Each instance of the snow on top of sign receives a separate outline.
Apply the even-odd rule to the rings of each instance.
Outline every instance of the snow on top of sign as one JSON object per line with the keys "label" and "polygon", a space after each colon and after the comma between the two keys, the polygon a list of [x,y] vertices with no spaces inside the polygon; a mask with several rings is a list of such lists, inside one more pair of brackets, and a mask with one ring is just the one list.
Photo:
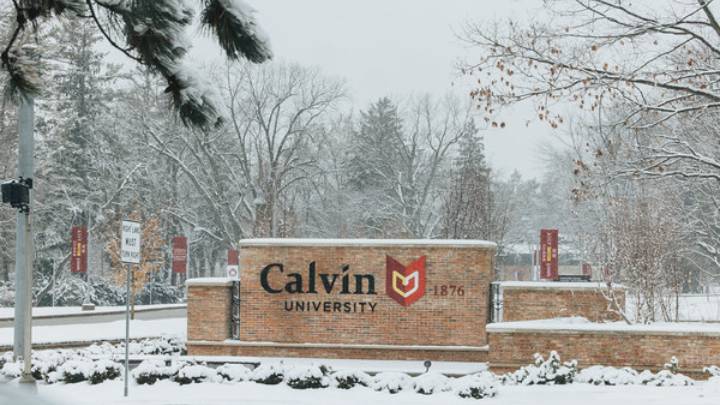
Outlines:
{"label": "snow on top of sign", "polygon": [[720,335],[720,324],[716,323],[690,322],[659,322],[648,324],[634,324],[630,325],[624,322],[593,323],[583,317],[568,317],[540,320],[492,323],[486,326],[487,332],[540,331],[550,331],[575,333],[580,332],[620,332],[636,334],[683,334]]}
{"label": "snow on top of sign", "polygon": [[[607,289],[607,284],[603,282],[566,282],[544,281],[502,281],[497,283],[504,288],[508,289],[512,288],[545,289],[543,288],[554,289]],[[613,284],[613,288],[624,288],[621,284]]]}
{"label": "snow on top of sign", "polygon": [[261,238],[257,239],[244,239],[239,241],[239,247],[248,246],[436,246],[459,247],[472,247],[491,248],[495,249],[498,246],[494,242],[479,240],[426,239],[326,239],[304,238]]}
{"label": "snow on top of sign", "polygon": [[234,280],[230,278],[224,277],[204,277],[202,278],[192,278],[185,281],[185,286],[227,286],[231,285]]}

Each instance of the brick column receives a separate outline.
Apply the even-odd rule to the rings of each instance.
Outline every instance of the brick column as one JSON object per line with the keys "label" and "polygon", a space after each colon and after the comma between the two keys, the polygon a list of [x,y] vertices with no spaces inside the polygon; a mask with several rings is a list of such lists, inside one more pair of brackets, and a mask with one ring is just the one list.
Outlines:
{"label": "brick column", "polygon": [[200,279],[190,279],[185,282],[188,289],[187,300],[187,339],[194,341],[223,341],[230,338],[230,312],[232,281],[225,278],[204,278]]}

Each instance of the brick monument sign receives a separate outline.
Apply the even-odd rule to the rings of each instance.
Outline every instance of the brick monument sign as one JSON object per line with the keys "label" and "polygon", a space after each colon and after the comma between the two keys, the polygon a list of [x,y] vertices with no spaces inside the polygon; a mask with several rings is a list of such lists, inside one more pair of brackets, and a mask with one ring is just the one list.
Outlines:
{"label": "brick monument sign", "polygon": [[210,354],[355,358],[465,360],[484,361],[487,355],[485,326],[488,318],[488,298],[496,244],[482,241],[430,240],[328,240],[306,239],[255,239],[240,241],[240,294],[239,339],[230,339],[230,300],[232,283],[224,279],[188,280],[188,349],[191,355]]}

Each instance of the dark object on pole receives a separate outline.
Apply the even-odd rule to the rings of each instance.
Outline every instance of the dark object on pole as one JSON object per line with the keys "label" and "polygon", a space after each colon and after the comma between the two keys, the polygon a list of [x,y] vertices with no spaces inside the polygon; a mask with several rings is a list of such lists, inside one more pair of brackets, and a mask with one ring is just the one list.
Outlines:
{"label": "dark object on pole", "polygon": [[2,202],[10,204],[12,208],[16,208],[23,212],[29,212],[30,190],[32,187],[32,179],[26,179],[20,178],[19,180],[15,180],[1,184]]}
{"label": "dark object on pole", "polygon": [[432,362],[429,360],[425,360],[423,364],[426,369],[425,373],[429,372],[430,367],[432,366]]}

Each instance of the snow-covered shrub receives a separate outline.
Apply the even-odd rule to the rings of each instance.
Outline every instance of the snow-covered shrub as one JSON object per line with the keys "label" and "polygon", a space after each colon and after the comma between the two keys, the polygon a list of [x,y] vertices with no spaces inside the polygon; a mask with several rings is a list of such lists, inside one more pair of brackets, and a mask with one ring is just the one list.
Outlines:
{"label": "snow-covered shrub", "polygon": [[68,360],[78,356],[75,352],[67,350],[45,350],[41,351],[37,351],[32,353],[32,361],[31,372],[33,377],[37,380],[48,380],[48,375],[52,372],[56,371],[60,365],[61,365]]}
{"label": "snow-covered shrub", "polygon": [[673,373],[669,370],[662,370],[656,374],[655,374],[654,378],[646,383],[647,385],[656,386],[685,386],[694,385],[694,380],[682,374],[677,373]]}
{"label": "snow-covered shrub", "polygon": [[572,383],[577,371],[577,360],[562,363],[557,352],[552,351],[546,361],[539,353],[534,354],[535,360],[533,364],[523,367],[516,371],[503,376],[503,382],[507,384],[537,385],[544,384],[567,384]]}
{"label": "snow-covered shrub", "polygon": [[183,366],[178,370],[174,380],[181,385],[193,383],[199,383],[207,381],[210,382],[214,382],[218,380],[217,372],[213,369],[205,365],[195,364],[188,364]]}
{"label": "snow-covered shrub", "polygon": [[140,351],[142,354],[163,355],[181,354],[182,355],[186,354],[186,347],[184,343],[175,336],[169,335],[163,335],[161,338],[145,339],[139,342],[141,346]]}
{"label": "snow-covered shrub", "polygon": [[253,371],[249,379],[257,383],[272,385],[279,384],[284,380],[285,368],[282,364],[263,363],[255,369]]}
{"label": "snow-covered shrub", "polygon": [[703,370],[705,373],[710,374],[711,377],[720,377],[720,367],[716,366],[712,365],[714,366],[705,367]]}
{"label": "snow-covered shrub", "polygon": [[152,304],[172,304],[182,302],[184,287],[177,287],[169,284],[153,281],[146,284],[136,297],[136,303],[145,304],[150,304],[152,299]]}
{"label": "snow-covered shrub", "polygon": [[13,353],[11,352],[6,352],[1,355],[0,356],[0,370],[3,368],[4,364],[8,363],[6,362],[11,362],[13,358]]}
{"label": "snow-covered shrub", "polygon": [[479,399],[496,396],[498,391],[496,378],[491,373],[481,373],[466,376],[452,380],[452,389],[454,393],[462,398],[470,398]]}
{"label": "snow-covered shrub", "polygon": [[140,363],[131,373],[132,378],[139,384],[146,384],[151,385],[160,380],[169,379],[175,376],[182,365],[181,363],[173,362],[170,366],[166,366],[164,361],[159,359],[148,359]]}
{"label": "snow-covered shrub", "polygon": [[623,368],[619,368],[596,365],[583,369],[576,375],[575,380],[576,382],[593,384],[596,385],[607,385],[611,386],[636,384],[640,383],[638,378],[639,374],[636,370],[627,367]]}
{"label": "snow-covered shrub", "polygon": [[94,365],[91,360],[83,359],[76,360],[69,360],[65,362],[57,368],[57,378],[66,383],[76,383],[88,380],[94,371]]}
{"label": "snow-covered shrub", "polygon": [[452,389],[450,379],[442,374],[433,372],[429,372],[413,378],[413,389],[418,393],[428,395],[438,392],[449,391]]}
{"label": "snow-covered shrub", "polygon": [[291,388],[298,389],[309,389],[324,388],[329,385],[329,380],[326,376],[329,370],[326,366],[308,365],[310,366],[294,366],[287,369],[285,373],[285,381]]}
{"label": "snow-covered shrub", "polygon": [[0,374],[7,379],[14,379],[22,375],[22,371],[23,363],[19,362],[6,361],[0,369]]}
{"label": "snow-covered shrub", "polygon": [[371,385],[372,389],[376,391],[386,391],[392,394],[394,394],[407,389],[412,389],[413,385],[412,379],[407,374],[396,372],[382,372],[373,377]]}
{"label": "snow-covered shrub", "polygon": [[372,379],[369,375],[361,371],[345,370],[341,370],[332,373],[330,376],[330,383],[333,387],[341,389],[349,389],[358,385],[366,387],[370,386]]}
{"label": "snow-covered shrub", "polygon": [[93,362],[93,368],[89,378],[90,384],[98,384],[103,382],[107,380],[112,380],[118,378],[121,374],[122,366],[118,363],[117,363],[110,360],[104,359]]}
{"label": "snow-covered shrub", "polygon": [[678,359],[674,356],[672,356],[670,362],[665,364],[664,367],[665,369],[674,374],[678,372],[679,368],[679,363]]}
{"label": "snow-covered shrub", "polygon": [[227,381],[234,382],[240,382],[249,380],[251,374],[251,370],[247,367],[243,365],[239,364],[228,364],[230,363],[222,365],[216,369],[218,376]]}

